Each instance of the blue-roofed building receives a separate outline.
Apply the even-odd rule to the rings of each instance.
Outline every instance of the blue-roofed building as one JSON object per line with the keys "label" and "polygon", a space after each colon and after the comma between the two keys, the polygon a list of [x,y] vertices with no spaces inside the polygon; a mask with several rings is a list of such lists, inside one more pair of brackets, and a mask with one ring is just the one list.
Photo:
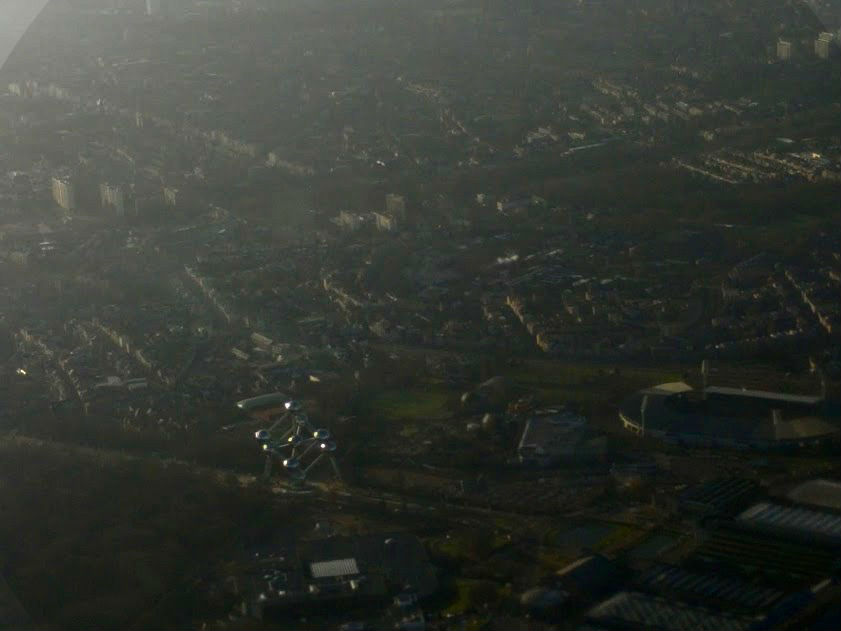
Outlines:
{"label": "blue-roofed building", "polygon": [[763,610],[772,606],[785,596],[784,591],[755,581],[749,581],[717,571],[702,571],[667,565],[658,564],[641,575],[637,582],[641,589],[669,599],[677,599],[691,604],[749,612]]}
{"label": "blue-roofed building", "polygon": [[716,612],[707,609],[637,592],[624,591],[618,593],[599,604],[589,611],[587,615],[588,621],[610,629],[621,630],[628,629],[651,631],[748,631],[756,619]]}
{"label": "blue-roofed building", "polygon": [[680,508],[689,512],[704,516],[711,515],[732,514],[744,507],[752,500],[756,498],[759,486],[756,481],[745,478],[717,478],[689,488],[679,496],[678,503]]}
{"label": "blue-roofed building", "polygon": [[841,545],[841,515],[815,509],[789,506],[768,502],[761,502],[751,506],[737,517],[738,521],[758,528],[797,535],[804,539],[816,538]]}

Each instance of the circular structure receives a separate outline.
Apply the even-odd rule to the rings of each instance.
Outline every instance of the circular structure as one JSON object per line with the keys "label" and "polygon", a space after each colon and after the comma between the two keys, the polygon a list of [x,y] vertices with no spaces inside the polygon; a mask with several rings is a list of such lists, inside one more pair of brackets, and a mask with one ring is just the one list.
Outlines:
{"label": "circular structure", "polygon": [[259,441],[268,441],[271,436],[268,430],[262,429],[255,432],[255,438]]}
{"label": "circular structure", "polygon": [[330,434],[329,430],[325,429],[319,429],[313,432],[313,437],[318,440],[326,440],[330,438]]}
{"label": "circular structure", "polygon": [[830,407],[822,397],[720,387],[708,387],[702,390],[696,390],[682,382],[663,384],[637,392],[620,405],[619,416],[624,428],[641,436],[656,438],[671,443],[704,447],[718,447],[765,450],[811,447],[838,440],[841,436],[841,423],[830,415]]}
{"label": "circular structure", "polygon": [[300,459],[293,457],[289,458],[283,460],[283,466],[288,469],[296,469],[300,468]]}

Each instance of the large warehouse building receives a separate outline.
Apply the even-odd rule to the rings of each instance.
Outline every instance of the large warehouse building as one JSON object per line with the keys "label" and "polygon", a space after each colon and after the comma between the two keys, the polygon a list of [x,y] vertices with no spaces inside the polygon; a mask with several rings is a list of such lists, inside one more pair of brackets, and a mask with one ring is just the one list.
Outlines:
{"label": "large warehouse building", "polygon": [[841,423],[829,413],[825,400],[818,396],[792,395],[766,391],[719,387],[708,387],[697,391],[683,381],[660,385],[639,391],[620,406],[619,416],[624,428],[639,435],[687,445],[727,447],[745,449],[767,449],[812,447],[837,440],[841,435]]}

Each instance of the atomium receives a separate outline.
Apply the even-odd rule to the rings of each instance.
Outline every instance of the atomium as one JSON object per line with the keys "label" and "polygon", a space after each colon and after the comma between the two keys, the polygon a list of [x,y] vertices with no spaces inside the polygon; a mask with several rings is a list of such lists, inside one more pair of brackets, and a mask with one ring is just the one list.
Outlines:
{"label": "atomium", "polygon": [[268,428],[256,431],[254,435],[266,456],[263,476],[270,478],[274,461],[279,461],[286,476],[297,483],[303,482],[325,460],[330,463],[334,476],[340,479],[340,473],[334,455],[337,449],[337,444],[330,431],[325,428],[317,428],[312,425],[299,402],[291,400],[284,403],[285,413]]}

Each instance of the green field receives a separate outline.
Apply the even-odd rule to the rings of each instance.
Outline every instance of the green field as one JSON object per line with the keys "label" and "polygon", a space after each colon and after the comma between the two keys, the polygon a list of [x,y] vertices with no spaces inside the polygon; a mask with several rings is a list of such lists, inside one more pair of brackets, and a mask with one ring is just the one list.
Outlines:
{"label": "green field", "polygon": [[368,403],[368,413],[372,416],[388,421],[403,422],[434,420],[442,420],[450,417],[451,413],[448,407],[451,393],[442,388],[432,387],[428,389],[420,388],[412,388],[404,390],[387,390],[376,396]]}
{"label": "green field", "polygon": [[614,373],[611,366],[582,363],[570,363],[545,360],[534,360],[526,363],[507,375],[515,385],[537,393],[544,404],[571,402],[601,405],[607,403],[614,403],[638,389],[661,383],[680,380],[687,367],[671,366],[622,366],[619,371]]}
{"label": "green field", "polygon": [[473,579],[457,578],[455,582],[455,597],[451,604],[443,612],[455,615],[463,614],[473,609],[477,609],[486,603],[495,604],[504,598],[510,596],[510,591],[503,587],[491,581]]}

